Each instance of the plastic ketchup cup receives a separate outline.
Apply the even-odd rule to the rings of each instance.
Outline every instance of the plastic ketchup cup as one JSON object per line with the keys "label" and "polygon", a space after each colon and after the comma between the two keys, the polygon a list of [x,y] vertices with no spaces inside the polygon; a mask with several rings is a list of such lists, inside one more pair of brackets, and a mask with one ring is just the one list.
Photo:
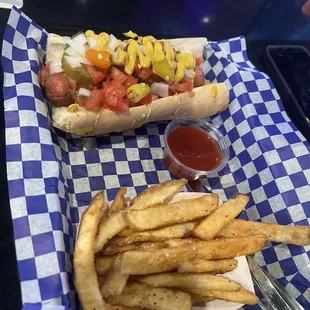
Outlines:
{"label": "plastic ketchup cup", "polygon": [[165,148],[164,151],[164,162],[169,171],[178,178],[185,178],[189,180],[195,180],[202,178],[219,171],[225,167],[229,158],[229,149],[227,141],[224,137],[214,126],[207,122],[200,120],[185,118],[180,118],[170,122],[166,128],[164,135]]}

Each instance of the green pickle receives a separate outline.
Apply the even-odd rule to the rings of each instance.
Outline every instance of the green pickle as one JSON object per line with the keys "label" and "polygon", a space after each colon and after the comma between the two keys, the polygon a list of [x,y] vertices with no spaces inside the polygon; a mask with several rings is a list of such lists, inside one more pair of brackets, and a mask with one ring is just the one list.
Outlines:
{"label": "green pickle", "polygon": [[171,66],[169,64],[167,60],[165,60],[160,62],[156,62],[153,64],[153,68],[152,68],[154,73],[159,76],[165,80],[170,80],[174,79],[174,68]]}
{"label": "green pickle", "polygon": [[[82,66],[78,68],[72,68],[68,62],[66,60],[64,56],[68,56],[67,55],[65,52],[62,58],[62,67],[64,71],[65,74],[70,78],[81,84],[90,85],[94,85],[94,84],[91,77],[88,72],[85,66],[82,63]],[[65,50],[70,46],[68,45],[66,45]]]}

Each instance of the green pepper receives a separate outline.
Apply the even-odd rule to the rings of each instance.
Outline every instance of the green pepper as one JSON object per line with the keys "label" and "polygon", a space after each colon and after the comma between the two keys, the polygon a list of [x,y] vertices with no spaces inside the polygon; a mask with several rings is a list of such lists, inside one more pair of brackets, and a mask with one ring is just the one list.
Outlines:
{"label": "green pepper", "polygon": [[[64,52],[62,59],[62,67],[63,69],[65,74],[70,78],[81,84],[88,85],[94,85],[94,84],[91,77],[88,72],[86,66],[85,67],[82,63],[81,67],[76,68],[72,68],[65,58],[64,56],[69,56],[65,53]],[[68,45],[66,45],[65,50],[70,46]]]}
{"label": "green pepper", "polygon": [[165,80],[173,80],[174,78],[174,68],[171,66],[169,64],[167,60],[165,60],[163,61],[154,63],[152,69],[154,73]]}
{"label": "green pepper", "polygon": [[141,84],[135,84],[131,86],[127,89],[127,96],[132,102],[136,103],[138,102],[150,93],[150,88],[147,84],[143,83],[139,83]]}

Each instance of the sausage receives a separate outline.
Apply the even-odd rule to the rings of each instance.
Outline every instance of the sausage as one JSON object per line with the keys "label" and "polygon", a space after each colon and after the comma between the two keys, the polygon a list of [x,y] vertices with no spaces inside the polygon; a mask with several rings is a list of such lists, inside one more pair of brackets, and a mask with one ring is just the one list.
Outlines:
{"label": "sausage", "polygon": [[69,81],[69,80],[64,73],[54,73],[56,74],[49,75],[49,77],[45,79],[45,83],[46,95],[51,102],[52,102],[54,106],[59,107],[64,106],[68,106],[73,103],[74,103],[73,93],[74,89],[72,89],[72,85],[76,90],[76,84],[74,80]]}

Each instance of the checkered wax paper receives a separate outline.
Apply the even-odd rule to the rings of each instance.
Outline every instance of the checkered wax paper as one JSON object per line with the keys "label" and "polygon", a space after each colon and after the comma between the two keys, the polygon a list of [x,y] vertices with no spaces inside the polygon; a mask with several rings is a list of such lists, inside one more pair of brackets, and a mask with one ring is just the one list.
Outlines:
{"label": "checkered wax paper", "polygon": [[[51,128],[48,108],[38,81],[38,74],[41,67],[46,45],[47,33],[17,9],[13,7],[4,35],[2,58],[2,65],[4,73],[4,85],[3,89],[5,110],[7,174],[18,264],[24,309],[58,309],[79,308],[73,284],[72,261],[75,234],[80,217],[95,193],[102,189],[106,190],[109,200],[113,199],[120,186],[127,186],[130,197],[151,185],[172,178],[163,164],[163,135],[167,122],[151,123],[125,135],[116,133],[96,138],[81,139]],[[266,75],[256,70],[248,60],[244,38],[235,38],[223,42],[207,44],[205,55],[211,64],[206,77],[213,82],[225,82],[230,91],[230,106],[220,116],[224,122],[219,129],[230,141],[230,159],[226,168],[217,175],[208,179],[206,185],[208,189],[219,193],[223,201],[238,192],[249,193],[250,201],[241,217],[256,221],[277,222],[283,225],[309,225],[310,209],[310,164],[309,145],[287,116],[272,82]],[[310,309],[310,247],[301,247],[283,244],[269,243],[262,252],[255,256],[256,261],[270,272],[306,309]]]}

